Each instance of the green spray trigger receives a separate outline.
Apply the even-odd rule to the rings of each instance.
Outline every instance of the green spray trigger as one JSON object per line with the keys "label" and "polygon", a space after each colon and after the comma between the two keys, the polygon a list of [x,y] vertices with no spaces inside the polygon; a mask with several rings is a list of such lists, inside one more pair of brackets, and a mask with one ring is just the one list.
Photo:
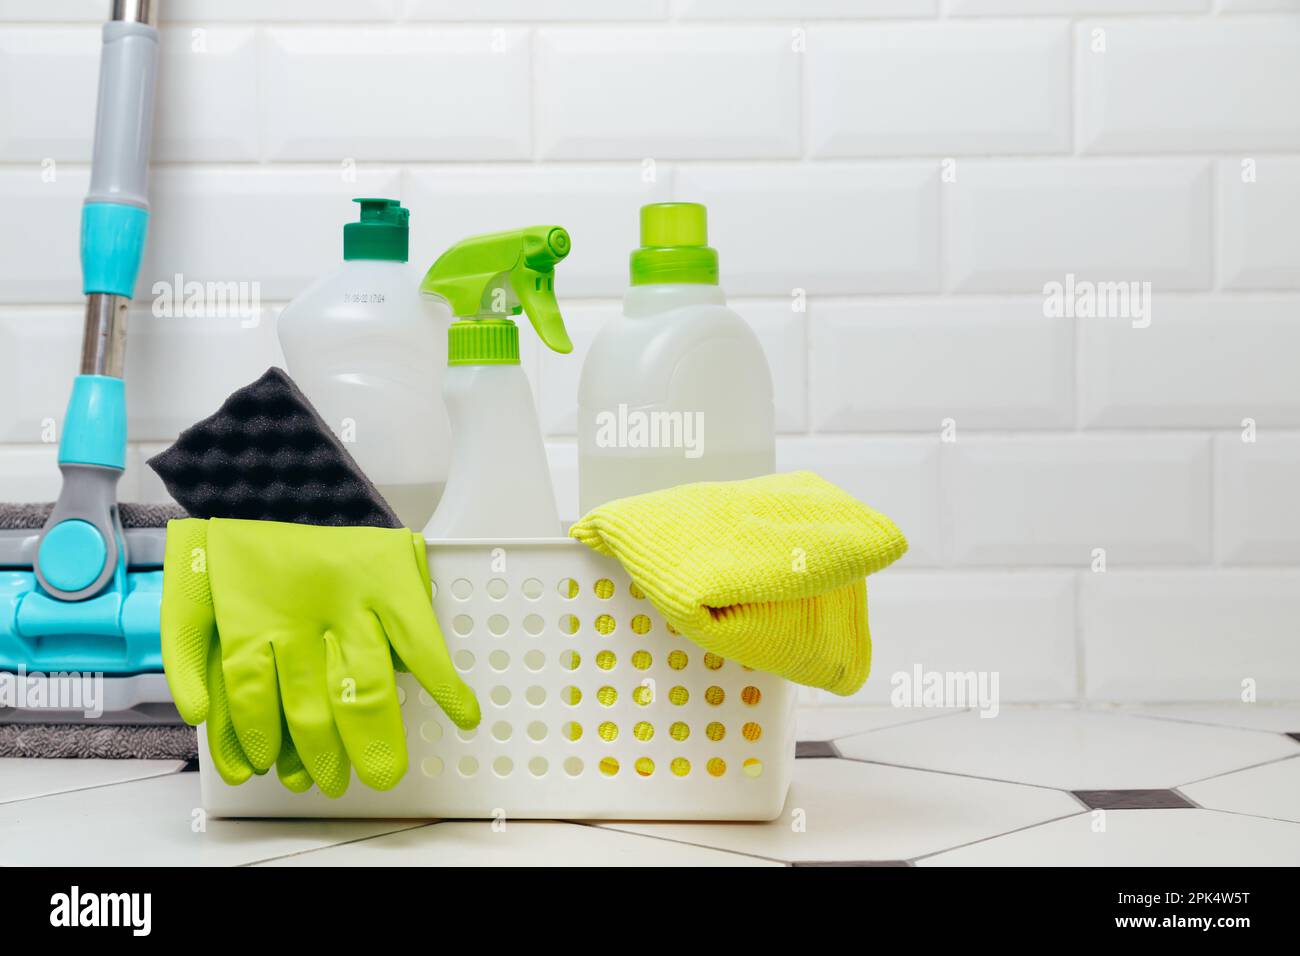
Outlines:
{"label": "green spray trigger", "polygon": [[[451,362],[477,364],[470,350],[457,357],[456,345],[483,351],[480,361],[511,361],[508,354],[498,354],[499,334],[488,335],[489,328],[457,330],[457,326],[497,324],[522,311],[527,314],[540,339],[551,349],[564,354],[572,351],[573,345],[567,333],[554,293],[554,267],[568,255],[571,245],[569,234],[560,226],[534,226],[468,238],[451,247],[430,267],[421,284],[421,291],[445,298],[458,320],[453,326]],[[514,349],[517,362],[517,340]]]}

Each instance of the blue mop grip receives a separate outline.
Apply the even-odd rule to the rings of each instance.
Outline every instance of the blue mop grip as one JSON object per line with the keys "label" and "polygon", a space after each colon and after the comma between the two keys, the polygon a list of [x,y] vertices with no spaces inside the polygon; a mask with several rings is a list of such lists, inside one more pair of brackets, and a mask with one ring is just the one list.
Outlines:
{"label": "blue mop grip", "polygon": [[83,206],[81,228],[81,252],[84,294],[98,293],[133,298],[144,249],[148,217],[148,211],[139,207],[115,203],[88,202]]}
{"label": "blue mop grip", "polygon": [[104,25],[91,182],[82,216],[81,253],[84,292],[132,297],[143,254],[148,216],[147,180],[154,108],[158,52],[158,32],[154,27],[134,22],[113,21]]}
{"label": "blue mop grip", "polygon": [[127,444],[127,416],[124,380],[111,376],[82,374],[76,377],[67,409],[58,458],[59,464],[74,464],[93,465],[120,470],[124,469]]}

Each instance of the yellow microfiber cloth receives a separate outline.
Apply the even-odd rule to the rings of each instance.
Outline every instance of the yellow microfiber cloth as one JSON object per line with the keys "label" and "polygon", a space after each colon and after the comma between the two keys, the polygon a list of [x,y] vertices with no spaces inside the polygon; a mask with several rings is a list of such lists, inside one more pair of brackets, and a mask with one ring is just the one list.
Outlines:
{"label": "yellow microfiber cloth", "polygon": [[871,646],[867,620],[865,576],[888,566],[904,554],[908,543],[892,521],[813,473],[802,471],[733,482],[702,482],[612,501],[591,511],[571,528],[570,534],[599,553],[616,557],[670,626],[705,649],[749,667],[845,696],[863,686],[870,668]]}

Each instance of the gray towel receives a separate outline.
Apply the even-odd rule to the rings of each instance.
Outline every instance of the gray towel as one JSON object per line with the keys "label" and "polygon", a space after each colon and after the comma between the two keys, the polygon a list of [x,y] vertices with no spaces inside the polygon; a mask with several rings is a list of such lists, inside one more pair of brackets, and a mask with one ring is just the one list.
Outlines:
{"label": "gray towel", "polygon": [[196,730],[187,726],[105,726],[82,724],[14,724],[0,724],[0,757],[39,758],[158,759],[193,760],[197,755]]}

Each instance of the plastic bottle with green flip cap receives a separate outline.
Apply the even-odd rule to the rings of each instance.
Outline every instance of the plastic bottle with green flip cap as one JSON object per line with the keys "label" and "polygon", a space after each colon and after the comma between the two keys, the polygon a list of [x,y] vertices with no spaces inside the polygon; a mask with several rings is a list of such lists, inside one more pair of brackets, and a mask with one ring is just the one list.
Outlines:
{"label": "plastic bottle with green flip cap", "polygon": [[606,501],[695,481],[745,479],[775,470],[772,380],[764,352],[748,323],[728,306],[719,282],[719,253],[708,245],[706,208],[701,204],[676,202],[645,205],[640,212],[641,244],[630,257],[631,286],[625,294],[623,316],[603,325],[584,361],[580,382],[578,430],[580,510],[584,513]]}
{"label": "plastic bottle with green flip cap", "polygon": [[342,262],[294,298],[278,317],[278,333],[290,374],[407,527],[418,530],[428,521],[442,494],[449,467],[450,426],[441,394],[450,313],[442,303],[420,296],[418,274],[408,265],[409,213],[396,199],[358,198],[359,216],[342,227]]}
{"label": "plastic bottle with green flip cap", "polygon": [[446,300],[456,320],[449,327],[443,394],[452,425],[452,459],[445,492],[425,531],[426,538],[521,538],[556,537],[562,532],[531,387],[519,363],[519,328],[512,317],[524,312],[542,342],[557,353],[573,351],[554,293],[554,268],[570,253],[570,235],[559,226],[537,226],[469,238],[448,249],[429,269],[420,287],[424,293]]}

